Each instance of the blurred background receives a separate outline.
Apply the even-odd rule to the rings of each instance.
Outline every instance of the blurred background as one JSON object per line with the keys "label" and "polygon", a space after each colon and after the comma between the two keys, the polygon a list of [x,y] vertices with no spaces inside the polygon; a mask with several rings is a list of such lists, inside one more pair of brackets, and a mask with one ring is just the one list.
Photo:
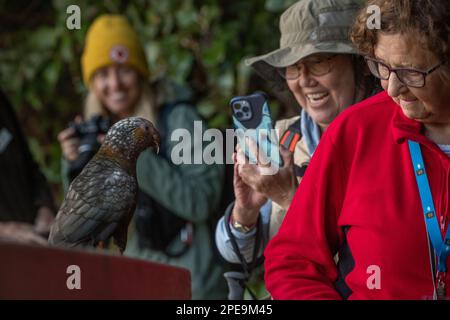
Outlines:
{"label": "blurred background", "polygon": [[[268,52],[278,47],[279,32],[278,28],[279,16],[294,0],[144,0],[124,1],[114,0],[104,1],[46,0],[14,1],[0,0],[0,85],[14,105],[34,157],[51,185],[58,204],[62,199],[60,168],[61,152],[56,136],[81,110],[86,91],[81,80],[80,60],[87,28],[96,16],[103,13],[120,13],[126,15],[138,32],[150,66],[151,81],[167,75],[180,84],[189,86],[194,94],[194,102],[211,127],[225,128],[231,127],[228,103],[234,95],[245,95],[257,90],[267,91],[271,99],[271,107],[274,118],[286,117],[295,114],[296,103],[287,92],[280,92],[269,86],[244,63],[245,58]],[[65,24],[70,14],[65,11],[73,3],[81,8],[81,30],[69,30]]]}

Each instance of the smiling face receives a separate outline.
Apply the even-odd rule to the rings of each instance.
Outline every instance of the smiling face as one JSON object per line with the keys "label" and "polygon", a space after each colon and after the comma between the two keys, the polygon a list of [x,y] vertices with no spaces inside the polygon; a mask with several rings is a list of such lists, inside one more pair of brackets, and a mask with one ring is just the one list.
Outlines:
{"label": "smiling face", "polygon": [[[411,119],[427,124],[450,124],[450,90],[449,79],[445,80],[445,66],[442,66],[426,77],[425,86],[421,88],[415,88],[409,87],[400,82],[397,76],[392,72],[388,80],[381,80],[382,86],[386,91],[401,108],[406,116]],[[382,61],[392,68],[401,67],[413,68],[423,70],[427,70],[431,67],[437,65],[440,61],[429,51],[419,45],[413,36],[409,36],[402,34],[386,34],[380,33],[374,51],[375,58]]]}
{"label": "smiling face", "polygon": [[[312,118],[323,130],[335,119],[337,115],[353,103],[356,96],[356,86],[352,61],[350,55],[338,55],[329,61],[332,65],[329,73],[321,76],[312,75],[307,68],[301,68],[300,76],[295,80],[287,80],[287,84],[297,101]],[[312,62],[316,59],[320,59],[321,55],[318,54],[304,59],[298,62],[300,63],[304,61]]]}
{"label": "smiling face", "polygon": [[139,83],[139,73],[131,67],[124,65],[114,64],[97,70],[92,79],[92,89],[104,107],[114,115],[120,119],[128,117],[132,115],[141,95],[141,87]]}

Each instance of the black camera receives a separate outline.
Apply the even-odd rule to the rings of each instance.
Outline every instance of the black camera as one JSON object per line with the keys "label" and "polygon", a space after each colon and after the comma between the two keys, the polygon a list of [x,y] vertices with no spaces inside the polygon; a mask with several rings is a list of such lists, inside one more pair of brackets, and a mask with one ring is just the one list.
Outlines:
{"label": "black camera", "polygon": [[68,126],[74,129],[74,137],[78,137],[80,140],[80,145],[78,149],[79,155],[77,159],[73,161],[69,161],[69,176],[70,182],[78,175],[89,161],[96,153],[100,147],[100,143],[98,141],[98,135],[107,133],[112,124],[109,118],[99,115],[95,115],[88,120],[81,123],[71,122]]}

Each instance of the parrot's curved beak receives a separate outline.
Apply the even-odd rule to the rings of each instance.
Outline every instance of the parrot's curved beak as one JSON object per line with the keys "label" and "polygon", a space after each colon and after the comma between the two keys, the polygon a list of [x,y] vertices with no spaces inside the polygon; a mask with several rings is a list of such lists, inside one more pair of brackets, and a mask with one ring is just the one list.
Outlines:
{"label": "parrot's curved beak", "polygon": [[156,152],[159,153],[161,142],[161,138],[160,134],[152,123],[147,121],[147,122],[143,124],[140,126],[143,130],[139,132],[145,132],[146,136],[146,141],[149,145],[148,148],[156,148]]}
{"label": "parrot's curved beak", "polygon": [[153,140],[154,146],[156,149],[156,153],[159,154],[160,146],[161,142],[161,138],[159,134],[160,133],[155,132],[154,134],[153,132]]}

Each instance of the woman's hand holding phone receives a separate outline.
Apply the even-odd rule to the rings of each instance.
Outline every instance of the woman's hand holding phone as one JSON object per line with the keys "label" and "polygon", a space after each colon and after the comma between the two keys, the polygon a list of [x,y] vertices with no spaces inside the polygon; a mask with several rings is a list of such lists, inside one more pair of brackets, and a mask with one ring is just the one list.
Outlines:
{"label": "woman's hand holding phone", "polygon": [[235,197],[235,202],[232,214],[234,220],[239,222],[244,225],[249,226],[256,224],[261,207],[267,202],[267,197],[256,191],[244,182],[240,176],[241,167],[245,162],[245,157],[238,144],[236,151],[233,155],[234,165],[234,174],[233,181]]}
{"label": "woman's hand holding phone", "polygon": [[256,222],[260,209],[268,197],[284,208],[288,208],[292,200],[298,185],[297,179],[294,172],[293,154],[278,145],[277,136],[273,130],[271,115],[266,95],[262,93],[255,93],[248,96],[236,97],[230,101],[233,117],[232,117],[234,128],[242,131],[238,135],[238,143],[236,147],[236,158],[238,163],[235,167],[235,186],[236,201],[233,216],[235,212],[242,211],[242,219]]}
{"label": "woman's hand holding phone", "polygon": [[281,164],[276,134],[273,128],[271,114],[266,94],[261,92],[257,92],[247,96],[234,97],[230,102],[232,114],[232,120],[238,141],[247,157],[254,163],[256,163],[256,158],[249,148],[248,143],[248,139],[256,141],[260,152],[265,153],[265,159],[270,162],[272,170],[277,170]]}
{"label": "woman's hand holding phone", "polygon": [[298,186],[298,181],[295,175],[294,170],[293,154],[280,145],[280,151],[283,162],[283,166],[278,169],[274,174],[267,174],[268,166],[267,161],[264,161],[263,154],[258,152],[258,150],[254,142],[249,141],[250,151],[257,155],[258,162],[255,164],[250,163],[243,153],[239,145],[237,145],[238,160],[240,163],[238,173],[240,179],[255,192],[269,198],[287,210],[293,198]]}

